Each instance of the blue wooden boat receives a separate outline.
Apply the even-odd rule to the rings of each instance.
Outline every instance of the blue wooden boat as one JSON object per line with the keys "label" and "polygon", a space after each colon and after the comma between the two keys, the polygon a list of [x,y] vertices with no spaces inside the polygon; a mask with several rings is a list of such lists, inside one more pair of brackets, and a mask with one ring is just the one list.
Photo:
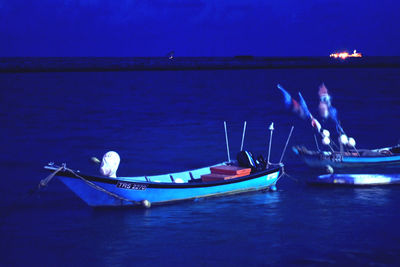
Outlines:
{"label": "blue wooden boat", "polygon": [[355,172],[360,174],[365,173],[400,173],[400,147],[398,144],[397,146],[370,150],[365,149],[356,151],[354,150],[344,152],[334,151],[310,151],[304,147],[298,146],[293,147],[293,151],[310,167],[319,171],[341,173]]}
{"label": "blue wooden boat", "polygon": [[[44,167],[46,170],[55,172],[62,182],[87,204],[94,207],[105,206],[133,206],[141,205],[147,207],[151,204],[161,204],[179,201],[246,192],[271,189],[276,189],[276,183],[283,174],[283,164],[276,165],[261,171],[256,171],[252,172],[248,175],[236,178],[218,181],[204,182],[200,177],[202,175],[210,173],[210,167],[175,173],[151,176],[127,177],[122,177],[112,178],[104,176],[88,175],[75,170],[70,169],[65,166],[58,166],[50,164]],[[223,165],[228,165],[228,163],[220,163]]]}
{"label": "blue wooden boat", "polygon": [[360,186],[370,186],[396,184],[400,184],[400,148],[399,146],[370,150],[362,150],[342,152],[320,151],[310,151],[303,147],[298,146],[293,148],[294,152],[309,166],[319,174],[322,172],[327,174],[316,176],[312,176],[305,181],[310,184],[321,185],[337,185]]}
{"label": "blue wooden boat", "polygon": [[321,175],[317,177],[308,179],[306,183],[317,185],[342,185],[347,186],[345,185],[352,186],[372,186],[394,184],[400,184],[400,174],[324,174],[326,175]]}

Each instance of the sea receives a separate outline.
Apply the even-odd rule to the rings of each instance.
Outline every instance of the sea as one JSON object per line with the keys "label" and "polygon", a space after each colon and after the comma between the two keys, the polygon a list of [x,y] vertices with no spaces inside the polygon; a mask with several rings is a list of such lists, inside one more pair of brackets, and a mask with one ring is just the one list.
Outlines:
{"label": "sea", "polygon": [[[296,144],[315,149],[314,133],[309,121],[300,118],[285,106],[281,92],[276,88],[279,82],[296,100],[300,91],[312,114],[318,119],[318,86],[324,83],[328,89],[342,125],[348,136],[355,138],[357,148],[374,148],[392,146],[400,143],[400,67],[334,68],[290,68],[247,69],[77,72],[0,72],[0,164],[1,176],[0,199],[0,266],[298,266],[330,266],[335,265],[370,266],[395,266],[400,264],[400,187],[395,185],[371,187],[316,187],[305,183],[314,173],[296,157],[291,148]],[[90,161],[91,156],[100,158],[108,151],[118,151],[121,161],[117,176],[132,176],[160,174],[199,168],[227,160],[224,121],[226,121],[231,159],[235,159],[240,148],[244,121],[247,123],[243,148],[255,154],[267,157],[270,123],[274,123],[270,158],[272,162],[279,162],[292,125],[294,130],[283,158],[287,175],[278,182],[276,192],[259,192],[195,200],[144,209],[130,208],[90,208],[56,178],[44,189],[37,191],[39,181],[49,175],[42,167],[50,162],[66,163],[67,167],[98,175],[98,166]],[[323,126],[329,129],[334,140],[336,133],[330,122],[320,120]]]}

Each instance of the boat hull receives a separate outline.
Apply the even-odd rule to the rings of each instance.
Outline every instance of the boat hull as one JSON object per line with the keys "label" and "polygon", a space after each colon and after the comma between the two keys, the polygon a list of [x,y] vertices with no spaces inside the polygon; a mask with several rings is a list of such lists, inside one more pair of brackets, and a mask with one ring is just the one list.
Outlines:
{"label": "boat hull", "polygon": [[321,175],[315,178],[312,178],[307,181],[309,184],[320,185],[338,185],[361,186],[375,186],[393,184],[400,184],[400,174],[332,174],[330,175]]}
{"label": "boat hull", "polygon": [[[173,202],[221,195],[234,194],[245,192],[263,190],[275,185],[282,173],[282,166],[276,168],[267,170],[246,176],[223,181],[213,182],[203,182],[199,181],[184,183],[163,183],[153,182],[135,181],[124,179],[123,180],[110,178],[87,176],[79,174],[83,179],[74,176],[69,173],[62,173],[58,175],[63,183],[87,204],[94,207],[107,206],[131,206],[146,200],[151,202],[151,204],[163,204]],[[97,188],[88,185],[87,181],[95,185]]]}
{"label": "boat hull", "polygon": [[359,174],[378,173],[393,174],[400,173],[400,155],[382,156],[371,156],[367,157],[359,156],[343,156],[339,154],[329,155],[325,155],[322,153],[314,152],[308,153],[294,148],[295,153],[299,156],[306,165],[319,172],[327,172],[328,167],[331,167],[334,173],[344,174],[350,172]]}

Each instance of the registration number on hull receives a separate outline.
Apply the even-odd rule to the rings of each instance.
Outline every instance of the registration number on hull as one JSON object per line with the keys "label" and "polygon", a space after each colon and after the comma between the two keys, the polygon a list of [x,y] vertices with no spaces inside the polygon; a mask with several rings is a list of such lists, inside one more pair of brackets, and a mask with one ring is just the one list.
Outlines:
{"label": "registration number on hull", "polygon": [[145,190],[147,189],[147,185],[134,183],[130,182],[120,181],[118,181],[116,186],[119,188],[125,189],[140,190]]}

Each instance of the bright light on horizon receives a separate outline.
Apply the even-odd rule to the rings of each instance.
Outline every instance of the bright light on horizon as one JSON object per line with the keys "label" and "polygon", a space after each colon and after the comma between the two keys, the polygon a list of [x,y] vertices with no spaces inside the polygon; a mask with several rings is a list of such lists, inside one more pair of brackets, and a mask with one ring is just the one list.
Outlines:
{"label": "bright light on horizon", "polygon": [[354,53],[350,54],[347,52],[342,52],[334,53],[330,54],[330,57],[343,59],[343,60],[349,57],[358,57],[358,58],[362,57],[362,54],[361,53],[357,53],[357,50],[353,50],[353,52]]}

